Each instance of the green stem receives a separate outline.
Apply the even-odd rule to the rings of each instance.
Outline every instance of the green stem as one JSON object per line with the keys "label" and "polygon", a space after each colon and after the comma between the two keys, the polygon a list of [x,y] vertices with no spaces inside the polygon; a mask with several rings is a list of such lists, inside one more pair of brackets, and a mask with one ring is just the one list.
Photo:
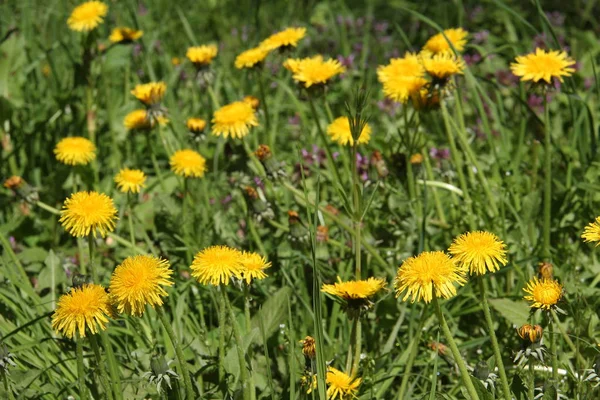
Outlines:
{"label": "green stem", "polygon": [[[250,335],[252,330],[251,325],[250,304],[250,300],[249,285],[243,282],[244,292],[244,310],[246,330],[246,335]],[[255,383],[253,374],[250,374],[249,383],[250,390],[251,400],[255,400],[256,396],[255,390],[251,389],[255,387]],[[248,359],[252,361],[252,350],[250,347],[248,350]]]}
{"label": "green stem", "polygon": [[551,355],[552,375],[555,384],[558,384],[559,380],[558,371],[558,358],[556,342],[554,329],[554,325],[553,321],[549,321],[548,328],[550,339],[550,351]]}
{"label": "green stem", "polygon": [[[89,264],[92,275],[93,282],[96,284],[100,284],[95,266],[95,256],[94,258],[95,253],[94,249],[95,243],[93,233],[88,234],[88,242],[89,260]],[[80,262],[84,262],[81,259]]]}
{"label": "green stem", "polygon": [[357,154],[357,144],[352,146],[352,158],[351,163],[353,187],[353,213],[354,235],[355,239],[354,242],[355,264],[355,280],[361,280],[361,227],[362,223],[361,218],[361,214],[360,183],[358,173],[358,167],[356,162]]}
{"label": "green stem", "polygon": [[[267,137],[270,130],[270,121],[266,95],[265,94],[264,83],[263,70],[257,72],[258,77],[258,81],[260,94],[261,98],[260,100],[262,105],[265,116],[265,132],[267,133]],[[275,143],[269,143],[270,146],[273,147]]]}
{"label": "green stem", "polygon": [[90,335],[89,338],[90,344],[95,356],[98,369],[102,386],[104,387],[105,395],[108,400],[112,400],[113,396],[112,389],[109,382],[104,363],[102,359],[100,349],[97,342],[96,335]]}
{"label": "green stem", "polygon": [[544,206],[543,221],[543,240],[542,255],[545,260],[550,260],[550,234],[551,212],[552,169],[551,166],[551,134],[549,113],[546,94],[544,91],[543,95],[544,117],[545,143],[544,166]]}
{"label": "green stem", "polygon": [[407,362],[402,380],[400,389],[398,395],[398,400],[404,400],[409,381],[413,366],[417,356],[418,348],[421,338],[423,330],[424,325],[426,320],[426,313],[428,306],[425,304],[421,313],[421,317],[419,323],[416,333],[412,340],[410,344],[411,348]]}
{"label": "green stem", "polygon": [[[430,188],[431,192],[433,195],[434,201],[440,222],[445,225],[447,220],[446,219],[445,213],[443,208],[436,188]],[[426,175],[426,180],[433,180],[433,171],[431,165],[430,159],[430,155],[426,152],[424,152],[423,156]]]}
{"label": "green stem", "polygon": [[150,138],[150,132],[147,132],[146,135],[147,145],[151,160],[157,177],[158,177],[161,188],[164,192],[166,192],[166,188],[161,170],[160,170],[152,144]]}
{"label": "green stem", "polygon": [[321,137],[328,161],[330,166],[329,170],[333,170],[336,181],[337,184],[342,185],[342,181],[337,167],[335,165],[332,153],[329,147],[329,142],[326,135],[321,126],[315,106],[312,98],[310,95],[308,96],[310,108],[320,137]]}
{"label": "green stem", "polygon": [[184,385],[186,393],[186,399],[189,400],[195,399],[189,371],[183,353],[181,346],[172,328],[171,323],[168,319],[162,307],[156,307],[156,310],[159,317],[172,344],[175,349],[176,354],[180,368],[180,372],[183,377]]}
{"label": "green stem", "polygon": [[78,376],[78,380],[80,396],[80,400],[87,400],[88,398],[87,389],[85,383],[85,376],[83,360],[83,355],[82,340],[77,333],[76,336],[76,353]]}
{"label": "green stem", "polygon": [[6,372],[2,372],[3,381],[5,392],[7,393],[8,397],[9,400],[13,400],[15,399],[11,388],[10,387],[8,379],[7,374]]}
{"label": "green stem", "polygon": [[508,400],[512,398],[509,384],[498,342],[495,332],[494,325],[491,315],[487,297],[485,281],[482,276],[478,280],[481,299],[481,303],[489,334],[496,363],[498,367],[504,398]]}
{"label": "green stem", "polygon": [[577,348],[561,324],[555,311],[551,310],[552,315],[554,323],[558,326],[559,330],[565,341],[571,350],[576,354],[577,362],[584,365],[586,364],[586,362],[581,355],[577,350]]}
{"label": "green stem", "polygon": [[110,376],[111,383],[113,387],[114,391],[114,395],[115,399],[122,399],[123,395],[120,377],[119,373],[119,369],[113,349],[107,331],[101,331],[100,334],[103,345],[105,350],[108,367],[108,372]]}
{"label": "green stem", "polygon": [[128,217],[128,225],[130,233],[130,240],[132,244],[135,244],[136,240],[135,240],[134,219],[133,202],[132,197],[130,193],[128,193],[127,196],[127,200],[129,212]]}
{"label": "green stem", "polygon": [[[218,342],[219,350],[219,382],[225,382],[225,370],[224,361],[226,356],[225,349],[225,331],[227,324],[226,310],[225,306],[222,302],[221,304],[217,304],[219,324],[219,344]],[[218,303],[218,302],[215,298],[215,302]]]}
{"label": "green stem", "polygon": [[534,399],[535,395],[535,382],[534,361],[534,357],[529,357],[528,374],[528,398],[530,399]]}
{"label": "green stem", "polygon": [[456,363],[457,363],[463,382],[472,400],[479,400],[479,397],[471,379],[465,363],[460,353],[456,343],[444,317],[436,295],[434,290],[432,298],[436,314],[452,353]]}
{"label": "green stem", "polygon": [[236,342],[236,347],[240,368],[240,379],[242,383],[243,400],[250,400],[251,397],[250,392],[255,389],[248,384],[248,373],[246,365],[242,339],[238,322],[235,316],[230,302],[225,292],[223,284],[220,288],[223,300],[223,304],[227,307],[233,332],[234,338]]}
{"label": "green stem", "polygon": [[355,318],[356,322],[356,326],[354,338],[355,338],[354,345],[354,354],[352,364],[352,368],[350,374],[353,378],[358,375],[358,370],[360,361],[362,340],[361,324],[360,317],[357,315]]}
{"label": "green stem", "polygon": [[476,228],[471,201],[463,169],[463,161],[457,149],[453,134],[450,126],[448,112],[446,106],[445,101],[440,101],[443,119],[453,163],[457,172],[459,182],[467,208],[467,217],[469,221],[469,225],[472,229]]}

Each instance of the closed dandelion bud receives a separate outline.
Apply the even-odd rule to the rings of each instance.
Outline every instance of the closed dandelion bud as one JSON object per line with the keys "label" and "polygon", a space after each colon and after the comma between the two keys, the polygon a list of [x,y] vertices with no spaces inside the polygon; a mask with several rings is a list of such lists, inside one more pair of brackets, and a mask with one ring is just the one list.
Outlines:
{"label": "closed dandelion bud", "polygon": [[410,156],[409,162],[414,165],[420,165],[423,161],[423,157],[420,153],[416,153]]}
{"label": "closed dandelion bud", "polygon": [[543,330],[540,325],[534,325],[526,324],[517,329],[518,336],[522,339],[531,343],[537,342],[542,339]]}
{"label": "closed dandelion bud", "polygon": [[327,242],[329,239],[329,233],[328,235],[329,230],[327,226],[321,225],[317,227],[316,238],[318,242]]}
{"label": "closed dandelion bud", "polygon": [[265,169],[268,177],[272,179],[275,179],[279,177],[283,177],[286,175],[285,171],[282,167],[282,163],[278,162],[273,156],[269,146],[263,144],[258,147],[255,154]]}
{"label": "closed dandelion bud", "polygon": [[438,355],[443,356],[447,355],[448,350],[447,346],[440,342],[436,342],[434,341],[430,343],[429,342],[428,346],[430,349],[438,353]]}
{"label": "closed dandelion bud", "polygon": [[554,278],[553,273],[553,266],[551,263],[547,262],[543,262],[538,265],[538,274],[540,279],[546,279],[551,280]]}
{"label": "closed dandelion bud", "polygon": [[480,361],[480,363],[479,361],[474,369],[473,374],[477,379],[483,381],[487,380],[490,374],[490,370],[488,364],[484,361]]}
{"label": "closed dandelion bud", "polygon": [[36,188],[28,184],[22,177],[18,176],[12,176],[5,180],[3,186],[12,191],[19,197],[27,202],[31,203],[35,202],[39,200],[39,196]]}
{"label": "closed dandelion bud", "polygon": [[259,222],[265,219],[269,220],[274,218],[274,213],[270,203],[266,200],[263,194],[250,186],[246,186],[244,190],[249,202],[254,218]]}
{"label": "closed dandelion bud", "polygon": [[379,151],[375,150],[372,154],[371,159],[371,164],[375,166],[377,173],[379,178],[384,178],[388,176],[389,175],[389,171],[387,167],[387,165],[382,155]]}
{"label": "closed dandelion bud", "polygon": [[243,98],[243,101],[251,105],[253,109],[257,110],[258,109],[260,105],[260,101],[257,97],[249,95],[248,95]]}
{"label": "closed dandelion bud", "polygon": [[302,352],[304,356],[308,359],[314,359],[316,356],[316,342],[314,338],[310,336],[306,336],[303,340],[299,340],[302,345]]}
{"label": "closed dandelion bud", "polygon": [[305,226],[301,222],[298,213],[295,211],[288,211],[288,220],[290,231],[288,237],[291,242],[296,243],[300,242],[304,243],[308,242],[309,238],[309,233]]}
{"label": "closed dandelion bud", "polygon": [[179,376],[169,367],[173,360],[167,362],[163,355],[152,358],[150,366],[152,371],[143,374],[148,377],[150,383],[155,383],[159,394],[163,388],[162,387],[164,381],[170,389],[172,388],[171,383],[171,378],[179,379]]}
{"label": "closed dandelion bud", "polygon": [[84,284],[89,283],[89,278],[87,275],[83,275],[78,273],[74,273],[72,277],[72,287],[75,288],[79,288],[83,286]]}
{"label": "closed dandelion bud", "polygon": [[186,122],[186,127],[187,127],[193,141],[199,142],[205,139],[204,131],[206,127],[207,123],[204,119],[198,118],[189,118]]}
{"label": "closed dandelion bud", "polygon": [[16,367],[14,360],[14,355],[8,351],[8,347],[4,344],[0,342],[0,373],[8,375],[8,367]]}

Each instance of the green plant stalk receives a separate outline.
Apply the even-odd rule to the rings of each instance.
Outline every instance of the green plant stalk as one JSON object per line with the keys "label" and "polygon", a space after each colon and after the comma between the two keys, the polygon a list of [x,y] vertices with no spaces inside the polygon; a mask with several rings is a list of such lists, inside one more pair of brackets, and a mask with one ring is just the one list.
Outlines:
{"label": "green plant stalk", "polygon": [[163,175],[158,165],[157,159],[150,138],[150,132],[146,132],[145,136],[146,136],[147,145],[150,155],[150,156],[155,173],[159,180],[160,185],[163,192],[166,192],[166,187],[164,183]]}
{"label": "green plant stalk", "polygon": [[338,168],[336,168],[331,150],[329,147],[329,143],[327,137],[320,124],[317,113],[312,96],[308,95],[309,103],[312,114],[316,124],[319,135],[323,143],[330,168],[328,168],[334,172],[335,179],[338,184],[342,185],[342,181],[339,173]]}
{"label": "green plant stalk", "polygon": [[428,306],[425,304],[422,311],[417,331],[410,344],[411,348],[401,383],[400,389],[398,395],[398,400],[404,400],[409,381],[413,366],[417,356],[418,348],[421,338],[423,329],[426,319],[426,313]]}
{"label": "green plant stalk", "polygon": [[[265,91],[264,84],[264,80],[263,71],[262,69],[258,71],[257,70],[259,88],[261,105],[263,109],[265,116],[265,128],[266,138],[268,138],[270,130],[270,120],[269,113]],[[269,142],[270,147],[274,147],[274,143]]]}
{"label": "green plant stalk", "polygon": [[535,379],[534,362],[534,358],[530,356],[528,366],[528,398],[530,399],[534,399],[535,395]]}
{"label": "green plant stalk", "polygon": [[[447,224],[447,220],[436,188],[430,188],[431,192],[433,195],[434,201],[440,222],[445,225]],[[427,180],[433,180],[433,171],[431,166],[430,157],[428,153],[424,152],[423,156],[425,169]]]}
{"label": "green plant stalk", "polygon": [[184,385],[186,393],[186,399],[188,400],[195,399],[189,371],[183,353],[181,346],[170,324],[162,307],[156,307],[156,311],[163,325],[168,336],[172,343],[175,350],[179,365],[180,371],[183,376]]}
{"label": "green plant stalk", "polygon": [[78,376],[78,381],[80,396],[80,400],[88,400],[87,389],[85,383],[85,376],[83,360],[83,355],[82,340],[77,333],[75,338],[76,344],[76,353]]}
{"label": "green plant stalk", "polygon": [[[224,304],[216,304],[218,310],[219,334],[219,344],[218,342],[219,350],[219,381],[224,383],[225,377],[225,369],[224,362],[226,354],[225,351],[225,329],[227,325],[226,309]],[[216,299],[214,303],[218,303]]]}
{"label": "green plant stalk", "polygon": [[472,400],[479,400],[479,397],[475,388],[472,382],[465,363],[461,355],[443,314],[434,290],[432,298],[436,314],[452,353],[456,363],[457,363],[463,382]]}
{"label": "green plant stalk", "polygon": [[507,376],[495,331],[487,296],[487,292],[485,282],[482,277],[478,277],[481,302],[481,304],[485,319],[488,329],[491,343],[495,358],[496,364],[498,367],[504,398],[508,400],[512,398]]}
{"label": "green plant stalk", "polygon": [[445,101],[440,101],[443,119],[451,154],[452,159],[456,169],[459,181],[460,187],[463,192],[463,196],[466,204],[467,204],[467,217],[469,221],[469,226],[473,229],[476,227],[472,208],[472,204],[463,170],[463,162],[457,149],[450,125],[448,112],[446,106]]}
{"label": "green plant stalk", "polygon": [[114,397],[117,399],[122,399],[123,394],[119,372],[119,369],[112,346],[110,340],[106,331],[101,331],[100,334],[105,351],[108,365],[108,370],[114,391]]}
{"label": "green plant stalk", "polygon": [[248,380],[248,375],[243,348],[243,343],[239,326],[231,305],[225,291],[223,284],[220,289],[224,303],[227,308],[231,322],[234,338],[236,342],[236,346],[240,367],[240,379],[242,383],[243,400],[250,400],[251,396],[250,392],[255,388],[250,386]]}
{"label": "green plant stalk", "polygon": [[[188,179],[185,177],[183,177],[183,184],[182,205],[181,224],[186,244],[189,243],[189,238],[190,240],[188,229],[187,219],[188,209]],[[192,259],[192,255],[188,245],[186,245],[186,259],[188,264],[191,264]]]}
{"label": "green plant stalk", "polygon": [[543,238],[542,255],[545,260],[550,260],[550,235],[551,213],[552,168],[551,165],[551,134],[549,112],[545,90],[543,96],[544,120],[544,125],[545,137],[544,142],[545,146],[544,161],[544,190],[543,205],[544,209],[543,218]]}
{"label": "green plant stalk", "polygon": [[135,244],[135,232],[134,227],[133,202],[132,198],[131,193],[127,193],[127,200],[129,212],[128,217],[128,225],[130,233],[130,239],[131,243]]}
{"label": "green plant stalk", "polygon": [[576,355],[577,361],[581,364],[585,366],[586,362],[581,355],[577,350],[577,348],[561,324],[555,311],[550,309],[553,319],[554,323],[558,326],[559,330],[565,341],[569,347]]}
{"label": "green plant stalk", "polygon": [[89,338],[90,344],[95,356],[99,373],[100,380],[103,387],[104,387],[105,395],[108,400],[112,400],[113,396],[112,389],[109,382],[106,371],[105,366],[102,359],[100,349],[96,339],[96,335],[90,335]]}
{"label": "green plant stalk", "polygon": [[[88,242],[89,260],[89,264],[94,284],[100,284],[99,278],[95,266],[95,259],[94,255],[95,253],[94,249],[95,245],[94,240],[94,236],[92,232],[88,235]],[[81,264],[84,261],[80,260]]]}
{"label": "green plant stalk", "polygon": [[[251,326],[250,303],[249,285],[243,282],[244,292],[244,312],[245,318],[246,334],[250,335],[252,329]],[[251,400],[255,400],[256,396],[256,391],[251,388],[255,388],[255,383],[253,374],[250,374],[249,381]],[[253,356],[252,355],[252,350],[250,346],[248,349],[248,359],[252,360]]]}
{"label": "green plant stalk", "polygon": [[559,381],[558,370],[558,358],[556,341],[554,331],[554,325],[553,321],[549,321],[548,328],[550,339],[551,364],[552,366],[552,377],[556,385]]}
{"label": "green plant stalk", "polygon": [[360,318],[358,315],[355,317],[356,321],[356,328],[354,338],[354,355],[352,361],[352,366],[350,376],[355,377],[358,375],[358,370],[361,357],[362,336],[361,327],[361,323]]}
{"label": "green plant stalk", "polygon": [[7,393],[8,397],[9,400],[13,400],[15,399],[11,388],[10,387],[8,379],[7,374],[6,372],[2,372],[3,381],[5,392]]}

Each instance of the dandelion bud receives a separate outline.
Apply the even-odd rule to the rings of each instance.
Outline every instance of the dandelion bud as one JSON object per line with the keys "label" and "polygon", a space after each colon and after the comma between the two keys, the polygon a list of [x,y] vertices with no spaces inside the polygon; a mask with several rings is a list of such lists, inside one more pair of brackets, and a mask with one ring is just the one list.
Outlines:
{"label": "dandelion bud", "polygon": [[12,176],[5,180],[3,186],[8,189],[15,190],[22,186],[24,184],[24,180],[19,176]]}
{"label": "dandelion bud", "polygon": [[480,363],[479,361],[474,369],[473,374],[477,379],[483,381],[487,380],[490,374],[490,370],[488,364],[484,361],[480,361]]}
{"label": "dandelion bud", "polygon": [[538,270],[539,278],[542,279],[554,280],[553,273],[553,267],[551,263],[547,262],[543,262],[538,265]]}
{"label": "dandelion bud", "polygon": [[274,218],[274,213],[270,203],[265,198],[261,190],[261,194],[254,188],[250,186],[246,186],[244,189],[245,193],[248,198],[254,217],[259,223],[264,219],[269,220]]}
{"label": "dandelion bud", "polygon": [[316,342],[314,338],[310,336],[306,336],[303,340],[299,340],[302,345],[302,352],[305,357],[309,359],[314,359],[316,356]]}
{"label": "dandelion bud", "polygon": [[248,95],[243,98],[243,101],[251,105],[254,110],[258,109],[260,105],[260,101],[257,97],[249,95]]}
{"label": "dandelion bud", "polygon": [[431,350],[435,351],[439,354],[438,355],[442,356],[446,355],[448,350],[447,346],[442,343],[433,341],[434,342],[429,343],[428,346]]}
{"label": "dandelion bud", "polygon": [[306,227],[301,223],[299,215],[296,211],[288,211],[288,220],[290,231],[288,236],[289,240],[293,243],[304,243],[308,242],[310,236],[308,231]]}
{"label": "dandelion bud", "polygon": [[376,150],[372,153],[371,158],[371,164],[374,165],[377,171],[379,178],[384,178],[389,175],[389,171],[387,167],[387,165],[382,155],[379,151]]}
{"label": "dandelion bud", "polygon": [[13,191],[17,196],[29,203],[33,203],[39,200],[39,196],[36,188],[28,184],[22,177],[18,176],[12,176],[5,180],[3,186],[6,188]]}
{"label": "dandelion bud", "polygon": [[168,385],[169,389],[173,388],[171,387],[171,378],[179,379],[179,376],[169,367],[173,360],[167,362],[163,355],[154,357],[151,361],[151,371],[143,374],[148,377],[150,383],[156,383],[158,393],[160,393],[162,389],[161,387],[164,381]]}
{"label": "dandelion bud", "polygon": [[329,239],[328,231],[329,231],[328,227],[323,225],[321,225],[317,227],[316,238],[318,242],[327,242]]}
{"label": "dandelion bud", "polygon": [[420,165],[423,161],[423,157],[420,153],[416,153],[410,156],[409,162],[414,165]]}
{"label": "dandelion bud", "polygon": [[258,147],[255,154],[265,169],[269,178],[274,179],[279,177],[283,177],[286,175],[285,171],[282,167],[282,163],[278,162],[273,156],[269,146],[263,144]]}
{"label": "dandelion bud", "polygon": [[521,339],[526,340],[532,343],[538,342],[542,338],[543,330],[540,325],[533,325],[526,324],[517,329],[518,334]]}
{"label": "dandelion bud", "polygon": [[298,213],[295,211],[292,210],[288,211],[288,221],[291,226],[300,222],[300,219]]}
{"label": "dandelion bud", "polygon": [[272,154],[269,146],[264,144],[261,144],[256,151],[255,154],[260,161],[263,162],[271,158]]}

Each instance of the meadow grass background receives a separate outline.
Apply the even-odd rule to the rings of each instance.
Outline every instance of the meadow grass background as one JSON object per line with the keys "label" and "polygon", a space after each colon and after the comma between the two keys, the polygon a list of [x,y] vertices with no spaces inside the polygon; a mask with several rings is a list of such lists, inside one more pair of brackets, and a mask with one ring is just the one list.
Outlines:
{"label": "meadow grass background", "polygon": [[[384,277],[391,283],[402,260],[423,250],[445,250],[455,236],[468,230],[468,210],[472,209],[477,227],[497,234],[508,244],[509,264],[488,280],[497,333],[516,397],[522,394],[523,371],[511,362],[522,344],[514,329],[531,318],[521,290],[536,271],[541,259],[543,126],[542,99],[510,74],[508,67],[515,57],[539,46],[565,48],[577,62],[577,72],[550,95],[549,108],[553,150],[552,259],[555,276],[566,286],[561,325],[578,347],[574,353],[558,335],[560,367],[567,372],[558,386],[566,398],[595,399],[600,393],[581,378],[599,356],[598,293],[600,266],[595,249],[579,239],[584,226],[599,214],[598,106],[600,87],[596,78],[600,6],[597,1],[431,1],[333,1],[135,1],[109,2],[109,16],[98,29],[97,42],[107,48],[93,63],[93,90],[90,97],[80,73],[81,35],[70,31],[65,22],[76,1],[5,1],[0,6],[0,178],[19,175],[38,191],[40,200],[58,209],[74,187],[74,169],[58,163],[51,149],[62,137],[85,134],[94,123],[99,156],[92,166],[78,169],[83,184],[112,196],[122,215],[115,233],[128,240],[120,243],[111,238],[98,242],[101,280],[107,283],[113,268],[129,255],[148,252],[168,258],[177,274],[166,305],[196,382],[203,386],[205,399],[238,396],[239,370],[235,348],[229,343],[226,364],[229,385],[217,380],[217,292],[199,285],[188,275],[192,255],[209,245],[224,244],[264,253],[273,264],[268,278],[253,285],[250,330],[244,325],[243,293],[233,287],[229,292],[241,324],[259,399],[312,398],[298,385],[304,365],[299,339],[316,334],[314,320],[321,315],[324,358],[342,370],[350,337],[350,324],[337,303],[318,293],[319,283],[352,278],[353,265],[351,220],[337,187],[351,191],[350,150],[330,143],[340,180],[324,160],[316,123],[326,127],[332,117],[342,116],[359,85],[370,89],[367,112],[373,132],[371,142],[358,150],[368,160],[376,149],[382,154],[389,174],[383,178],[375,165],[363,165],[365,214],[363,230],[363,268],[366,276]],[[0,193],[0,339],[16,357],[8,378],[17,398],[63,399],[77,393],[74,343],[52,332],[49,321],[58,297],[71,286],[71,276],[88,257],[59,225],[57,216],[2,189]],[[188,116],[209,119],[216,108],[247,95],[260,96],[255,76],[232,65],[236,55],[286,26],[306,26],[309,31],[294,55],[344,57],[348,71],[330,84],[325,98],[317,100],[318,122],[276,53],[269,56],[265,66],[270,127],[265,129],[265,114],[245,142],[253,151],[260,143],[267,143],[288,174],[283,180],[271,180],[239,142],[226,142],[208,134],[205,142],[193,142],[184,124]],[[413,338],[420,327],[423,331],[406,398],[464,398],[454,366],[430,348],[432,342],[443,341],[432,309],[398,300],[391,288],[364,317],[360,399],[396,399]],[[410,50],[417,51],[437,29],[461,26],[472,34],[465,55],[470,68],[457,82],[448,106],[456,128],[466,130],[469,142],[459,145],[467,173],[468,196],[458,188],[456,166],[443,154],[448,145],[440,111],[420,113],[417,139],[415,120],[407,124],[402,107],[384,101],[375,69]],[[193,200],[182,226],[181,180],[169,171],[167,151],[155,137],[164,184],[157,179],[142,135],[130,135],[123,126],[123,116],[139,106],[129,92],[136,83],[163,80],[168,84],[165,102],[170,122],[163,132],[175,148],[195,148],[208,159],[208,175],[188,183]],[[123,399],[160,398],[145,376],[156,353],[176,357],[152,309],[141,318],[117,318],[108,329],[121,372]],[[492,352],[473,285],[469,283],[443,305],[453,333],[468,364],[489,360]],[[150,178],[135,207],[135,244],[128,243],[131,234],[125,220],[126,198],[114,187],[113,176],[124,166],[144,169]],[[184,58],[187,47],[207,43],[219,44],[210,93],[195,83],[193,66]],[[273,220],[257,221],[242,189],[259,178],[274,212]],[[143,29],[144,35],[136,44],[110,46],[107,39],[112,27],[124,25]],[[316,224],[329,226],[329,242],[312,243]],[[298,211],[302,223],[300,231],[288,224],[288,210]],[[425,162],[409,166],[409,157],[421,152]],[[542,388],[549,375],[540,371],[536,385]],[[90,121],[86,116],[87,105],[94,104]],[[0,386],[0,399],[8,396]]]}

